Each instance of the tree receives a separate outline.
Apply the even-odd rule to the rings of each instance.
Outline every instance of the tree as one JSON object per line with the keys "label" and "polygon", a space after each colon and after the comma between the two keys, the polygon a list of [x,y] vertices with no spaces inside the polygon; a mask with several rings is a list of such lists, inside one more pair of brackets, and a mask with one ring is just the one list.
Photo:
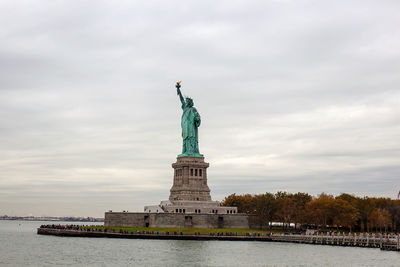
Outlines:
{"label": "tree", "polygon": [[332,224],[337,226],[335,227],[339,228],[341,226],[349,228],[350,230],[354,227],[357,222],[359,216],[358,213],[357,209],[348,202],[342,199],[338,198],[336,198],[333,204],[335,204],[333,206],[334,214],[332,220]]}
{"label": "tree", "polygon": [[294,220],[295,226],[295,230],[298,223],[306,223],[306,204],[312,200],[312,196],[306,193],[302,193],[298,192],[298,193],[292,195],[292,198],[294,202],[295,207]]}
{"label": "tree", "polygon": [[255,195],[246,194],[242,195],[232,194],[225,198],[221,205],[228,206],[234,206],[238,207],[238,212],[253,215],[249,218],[260,227],[269,226],[273,219],[282,222],[285,228],[292,223],[296,225],[299,223],[308,223],[324,228],[328,226],[345,227],[351,230],[356,229],[362,231],[380,230],[389,231],[399,231],[400,227],[400,200],[394,200],[387,198],[379,198],[359,197],[352,195],[343,193],[335,198],[331,195],[322,193],[317,197],[313,197],[306,193],[298,193],[294,194],[280,191],[275,194],[268,193]]}
{"label": "tree", "polygon": [[370,198],[366,197],[362,198],[359,198],[356,203],[356,207],[359,213],[360,221],[360,227],[361,231],[365,231],[365,229],[368,233],[370,231],[369,218],[372,212],[374,211],[375,207],[374,203]]}
{"label": "tree", "polygon": [[239,213],[243,213],[250,214],[254,213],[254,211],[253,196],[249,194],[241,195],[231,194],[222,201],[221,205],[224,206],[230,206],[237,207]]}
{"label": "tree", "polygon": [[310,224],[314,224],[318,226],[322,226],[322,228],[326,228],[331,223],[334,216],[334,210],[332,209],[334,200],[333,196],[322,193],[318,198],[314,199],[307,203],[306,208],[307,216],[308,220],[307,220]]}
{"label": "tree", "polygon": [[277,205],[278,211],[277,209],[276,217],[279,221],[283,223],[283,228],[285,228],[285,226],[290,226],[290,223],[294,221],[295,220],[296,208],[295,203],[293,199],[291,194],[281,194],[281,191],[276,194]]}
{"label": "tree", "polygon": [[379,227],[379,230],[381,233],[383,228],[386,232],[388,227],[391,221],[390,218],[388,211],[381,209],[374,209],[371,213],[368,219],[371,226],[371,228],[375,228],[375,231],[377,231]]}
{"label": "tree", "polygon": [[388,211],[390,215],[391,219],[392,232],[393,231],[397,231],[397,233],[400,229],[400,200],[392,200],[388,208]]}
{"label": "tree", "polygon": [[255,209],[254,212],[255,217],[260,228],[261,230],[266,224],[270,229],[270,222],[272,222],[272,220],[276,211],[277,207],[275,198],[273,194],[269,193],[264,193],[266,194],[261,194],[253,196],[253,201]]}

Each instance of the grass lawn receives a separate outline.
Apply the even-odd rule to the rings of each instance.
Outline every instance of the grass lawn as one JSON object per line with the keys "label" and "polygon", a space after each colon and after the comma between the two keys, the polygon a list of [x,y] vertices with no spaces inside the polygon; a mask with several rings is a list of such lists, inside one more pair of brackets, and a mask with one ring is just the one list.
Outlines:
{"label": "grass lawn", "polygon": [[193,234],[197,233],[209,235],[211,233],[237,233],[237,235],[245,235],[249,233],[251,234],[258,233],[262,234],[271,233],[278,233],[282,232],[284,231],[275,229],[269,230],[247,229],[229,229],[225,228],[221,229],[214,229],[192,228],[160,228],[138,227],[108,227],[96,225],[92,225],[90,226],[85,226],[85,228],[89,228],[101,230],[103,231],[105,228],[109,231],[115,230],[115,232],[119,232],[120,230],[125,231],[132,232],[130,231],[138,232],[136,231],[144,232],[142,231],[151,232],[155,232],[164,233],[168,232],[171,234],[175,232],[179,233],[181,232],[184,234]]}

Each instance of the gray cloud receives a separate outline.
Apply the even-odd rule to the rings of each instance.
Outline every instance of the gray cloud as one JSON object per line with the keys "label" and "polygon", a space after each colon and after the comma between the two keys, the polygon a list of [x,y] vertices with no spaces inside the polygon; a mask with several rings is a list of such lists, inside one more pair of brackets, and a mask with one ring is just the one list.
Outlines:
{"label": "gray cloud", "polygon": [[55,2],[1,1],[0,9],[0,120],[0,214],[69,215],[102,216],[103,211],[109,209],[142,210],[143,206],[167,198],[172,181],[172,162],[180,151],[180,109],[173,83],[183,79],[183,93],[193,97],[202,118],[200,133],[200,149],[210,163],[209,182],[214,198],[219,200],[231,193],[253,193],[282,190],[311,192],[348,193],[394,197],[399,189],[400,81],[399,22],[397,1],[231,1],[142,2],[108,1]]}

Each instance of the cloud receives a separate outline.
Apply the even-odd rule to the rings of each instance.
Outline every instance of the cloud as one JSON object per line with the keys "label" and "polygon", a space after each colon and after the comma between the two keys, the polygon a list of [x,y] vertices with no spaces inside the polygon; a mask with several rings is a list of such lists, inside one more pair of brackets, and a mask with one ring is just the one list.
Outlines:
{"label": "cloud", "polygon": [[336,194],[341,192],[394,197],[398,191],[399,159],[400,69],[398,3],[392,0],[380,5],[374,1],[322,2],[308,1],[227,1],[147,2],[67,1],[48,2],[44,1],[1,1],[0,9],[0,55],[0,189],[1,201],[0,214],[70,215],[99,216],[107,209],[142,210],[144,205],[156,203],[167,198],[172,181],[172,163],[181,149],[180,126],[181,109],[173,85],[176,80],[183,80],[183,93],[192,97],[202,117],[200,132],[200,149],[210,163],[209,182],[214,199],[220,200],[230,193],[253,193],[283,190],[319,193],[323,191]]}

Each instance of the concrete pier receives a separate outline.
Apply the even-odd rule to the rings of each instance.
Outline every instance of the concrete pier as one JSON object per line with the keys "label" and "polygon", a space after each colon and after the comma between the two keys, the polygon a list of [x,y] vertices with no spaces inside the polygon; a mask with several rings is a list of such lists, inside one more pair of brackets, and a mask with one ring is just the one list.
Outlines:
{"label": "concrete pier", "polygon": [[400,251],[400,235],[367,234],[358,234],[317,235],[280,234],[268,234],[254,233],[243,235],[238,235],[234,233],[208,234],[185,234],[177,232],[171,233],[143,232],[131,232],[125,231],[117,232],[107,231],[107,232],[92,230],[76,230],[66,229],[44,228],[38,228],[37,233],[41,235],[50,235],[72,237],[114,238],[145,239],[158,239],[181,240],[214,240],[237,241],[250,241],[273,242],[285,242],[320,245],[345,246],[373,248],[379,248],[383,250]]}

